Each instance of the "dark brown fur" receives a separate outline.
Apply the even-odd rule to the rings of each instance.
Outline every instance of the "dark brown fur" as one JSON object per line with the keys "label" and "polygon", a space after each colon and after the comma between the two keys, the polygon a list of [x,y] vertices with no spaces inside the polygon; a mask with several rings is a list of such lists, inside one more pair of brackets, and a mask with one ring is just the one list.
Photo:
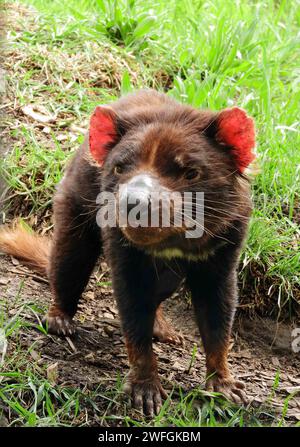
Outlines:
{"label": "dark brown fur", "polygon": [[[136,407],[150,414],[159,410],[164,393],[158,377],[156,362],[152,349],[153,327],[166,340],[175,342],[179,340],[168,326],[161,313],[160,304],[173,293],[184,279],[191,293],[196,316],[207,357],[208,389],[222,392],[233,400],[244,399],[240,383],[231,377],[227,361],[228,346],[237,299],[237,265],[251,210],[248,181],[237,170],[229,149],[217,143],[215,139],[217,114],[209,111],[199,111],[181,104],[153,91],[143,91],[120,100],[110,105],[116,117],[118,140],[111,145],[102,170],[91,158],[87,139],[75,156],[58,188],[54,201],[55,228],[49,264],[49,278],[54,300],[47,317],[49,329],[58,333],[70,334],[74,330],[72,321],[78,302],[103,247],[111,269],[114,290],[125,336],[131,368],[126,387]],[[205,233],[201,239],[185,239],[183,232],[173,227],[164,229],[133,229],[108,228],[101,231],[96,222],[96,196],[101,191],[117,191],[118,185],[140,172],[148,172],[158,177],[162,187],[177,191],[202,191],[205,195]],[[163,253],[172,249],[182,250],[183,256],[165,261]],[[196,169],[200,173],[197,181],[188,181],[187,172]],[[115,174],[115,165],[123,166],[123,172],[119,175]]]}

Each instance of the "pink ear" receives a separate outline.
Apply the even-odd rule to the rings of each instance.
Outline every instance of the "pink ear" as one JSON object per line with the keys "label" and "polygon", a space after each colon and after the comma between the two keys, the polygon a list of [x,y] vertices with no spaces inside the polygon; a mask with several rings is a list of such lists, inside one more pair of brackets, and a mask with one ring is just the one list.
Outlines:
{"label": "pink ear", "polygon": [[245,111],[237,107],[230,109],[226,109],[219,114],[218,119],[218,129],[216,137],[219,142],[232,148],[232,153],[235,159],[238,170],[242,173],[245,169],[255,158],[255,154],[251,151],[255,146],[255,133],[254,122],[252,118],[248,117]]}
{"label": "pink ear", "polygon": [[101,167],[105,160],[107,153],[108,148],[107,147],[109,143],[116,141],[117,137],[117,133],[114,115],[114,112],[110,108],[106,107],[97,107],[94,112],[90,120],[89,136],[89,140],[90,150],[93,157],[98,163]]}

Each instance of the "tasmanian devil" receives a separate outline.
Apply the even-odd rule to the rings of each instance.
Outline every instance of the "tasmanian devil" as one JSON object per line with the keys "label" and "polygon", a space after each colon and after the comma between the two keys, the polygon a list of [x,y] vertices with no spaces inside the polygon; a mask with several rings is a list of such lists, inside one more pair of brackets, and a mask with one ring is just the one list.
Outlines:
{"label": "tasmanian devil", "polygon": [[[231,329],[238,298],[237,287],[237,265],[242,244],[245,237],[251,209],[249,182],[244,172],[254,157],[252,150],[255,144],[254,122],[242,109],[236,107],[218,112],[199,110],[179,103],[165,95],[151,90],[144,90],[122,98],[108,106],[98,106],[91,117],[88,135],[70,163],[54,197],[54,235],[51,241],[20,230],[1,229],[0,249],[19,258],[48,275],[53,295],[53,302],[46,317],[49,332],[70,336],[75,330],[73,320],[79,300],[102,249],[110,266],[114,291],[125,337],[130,365],[125,390],[131,396],[134,406],[150,415],[158,412],[165,394],[158,376],[156,359],[152,349],[153,335],[162,341],[180,342],[180,338],[163,317],[161,303],[173,294],[183,281],[190,292],[206,355],[208,389],[222,393],[235,401],[244,400],[243,384],[231,376],[227,360]],[[135,198],[148,210],[153,206],[150,197],[153,192],[203,192],[203,233],[198,237],[187,237],[186,225],[155,226],[123,225],[117,224],[100,228],[96,219],[98,207],[96,200],[100,192],[112,192],[118,204],[126,202],[130,213]],[[195,218],[194,209],[197,203],[192,197],[187,205]],[[157,206],[160,211],[164,208],[161,200]]]}

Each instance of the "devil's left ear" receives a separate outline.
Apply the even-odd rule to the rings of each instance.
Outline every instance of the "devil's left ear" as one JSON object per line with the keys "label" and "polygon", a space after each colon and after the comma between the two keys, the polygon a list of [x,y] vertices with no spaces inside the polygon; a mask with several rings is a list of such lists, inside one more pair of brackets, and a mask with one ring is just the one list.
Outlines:
{"label": "devil's left ear", "polygon": [[234,159],[237,168],[239,172],[243,173],[244,171],[254,159],[255,155],[252,151],[255,146],[255,128],[253,119],[247,115],[245,111],[237,107],[226,109],[216,115],[208,130],[211,135],[215,138],[217,142],[228,147]]}
{"label": "devil's left ear", "polygon": [[89,141],[90,151],[92,156],[97,162],[101,166],[103,165],[109,149],[113,144],[117,142],[118,138],[117,126],[116,119],[116,115],[114,111],[109,107],[105,106],[98,106],[93,113],[90,120],[89,135]]}

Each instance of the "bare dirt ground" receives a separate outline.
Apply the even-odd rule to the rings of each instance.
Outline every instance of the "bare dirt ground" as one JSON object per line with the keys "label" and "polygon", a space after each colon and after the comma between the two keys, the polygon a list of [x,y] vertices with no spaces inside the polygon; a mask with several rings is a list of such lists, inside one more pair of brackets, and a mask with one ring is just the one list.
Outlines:
{"label": "bare dirt ground", "polygon": [[[112,295],[111,287],[104,283],[110,279],[106,263],[102,261],[95,272],[86,291],[76,318],[78,325],[78,334],[71,340],[42,334],[33,329],[20,333],[19,341],[24,351],[34,343],[34,357],[40,365],[55,366],[57,384],[81,389],[85,388],[92,389],[99,386],[103,393],[115,385],[118,375],[122,377],[129,369],[117,312]],[[277,325],[269,319],[247,320],[237,317],[230,355],[230,364],[235,375],[245,382],[251,406],[271,405],[280,420],[286,398],[292,394],[296,394],[289,401],[286,420],[293,425],[300,420],[300,356],[291,350],[291,325]],[[169,392],[174,387],[181,387],[186,393],[203,383],[205,371],[205,359],[198,332],[194,323],[192,310],[183,292],[179,292],[166,303],[166,312],[168,317],[184,336],[185,346],[173,346],[155,342],[154,349],[159,358],[159,369],[165,387]],[[35,275],[17,262],[5,256],[0,256],[0,295],[7,303],[9,315],[14,315],[22,303],[29,302],[44,306],[49,304],[51,297],[47,281]],[[97,404],[107,411],[106,397],[100,393]],[[32,323],[35,319],[33,315],[25,315],[25,319]],[[197,345],[195,362],[191,362],[192,353]],[[274,382],[278,372],[280,382],[274,388]],[[15,348],[8,345],[8,354]]]}

